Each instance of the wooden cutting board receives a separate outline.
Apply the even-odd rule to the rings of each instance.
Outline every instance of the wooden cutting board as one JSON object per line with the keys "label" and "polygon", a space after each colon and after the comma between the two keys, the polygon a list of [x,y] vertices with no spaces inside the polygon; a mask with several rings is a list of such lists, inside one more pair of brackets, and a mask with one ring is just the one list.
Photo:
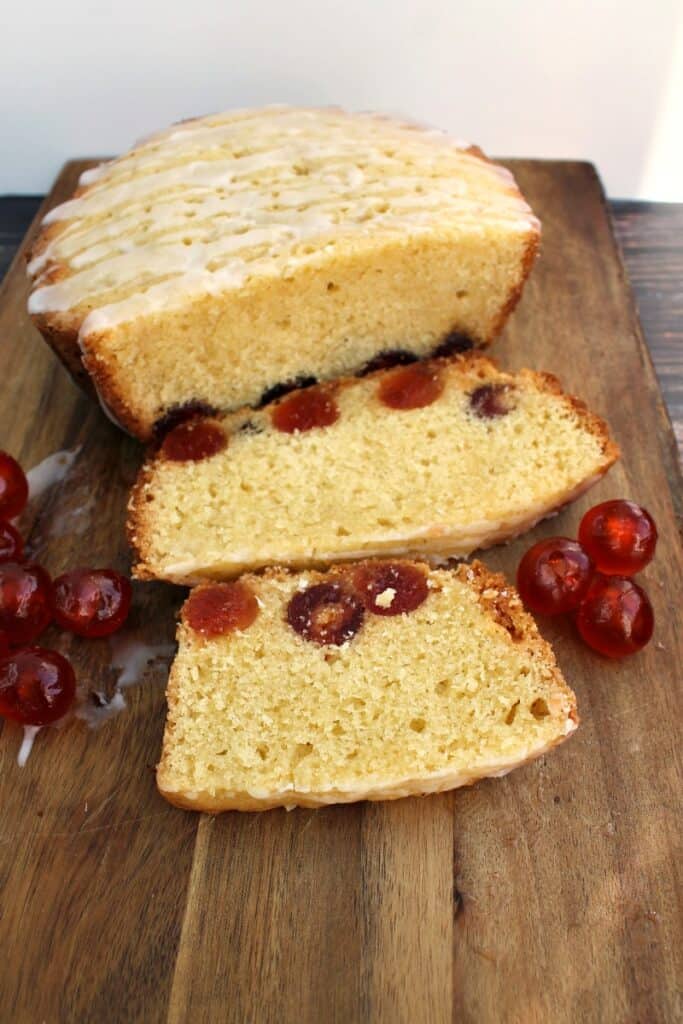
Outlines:
{"label": "wooden cutting board", "polygon": [[[163,664],[125,692],[128,708],[94,732],[79,722],[40,733],[26,768],[15,763],[22,735],[13,725],[0,726],[0,1018],[9,1021],[423,1022],[660,1022],[680,1019],[683,940],[680,900],[680,778],[682,553],[676,517],[683,499],[674,442],[610,227],[599,179],[589,164],[514,160],[511,165],[544,226],[543,252],[516,313],[493,351],[504,366],[550,369],[608,419],[624,458],[591,494],[524,539],[486,555],[488,563],[511,574],[530,539],[558,533],[575,535],[580,516],[593,502],[614,496],[629,496],[650,508],[661,532],[657,558],[643,575],[658,617],[654,641],[641,655],[611,664],[581,647],[568,623],[542,625],[579,700],[582,728],[563,748],[507,777],[441,796],[378,804],[212,817],[174,810],[157,795],[153,778],[164,718]],[[56,450],[81,448],[69,475],[34,504],[27,518],[32,548],[55,574],[77,564],[129,566],[123,527],[126,497],[142,455],[73,384],[28,322],[22,252],[0,292],[0,339],[3,380],[0,443],[29,467]],[[128,635],[147,644],[170,642],[181,589],[138,584]],[[86,642],[49,636],[71,655],[84,688],[112,693],[116,678],[108,641]],[[67,163],[43,209],[65,198],[88,161]]]}

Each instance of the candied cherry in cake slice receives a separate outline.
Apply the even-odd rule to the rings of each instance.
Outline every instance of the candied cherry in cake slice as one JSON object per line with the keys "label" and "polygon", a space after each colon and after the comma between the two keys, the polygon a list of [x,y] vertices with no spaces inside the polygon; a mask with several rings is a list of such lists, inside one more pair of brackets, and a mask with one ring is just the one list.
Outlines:
{"label": "candied cherry in cake slice", "polygon": [[397,410],[409,410],[426,407],[436,401],[444,390],[444,380],[438,364],[423,363],[415,363],[393,371],[382,378],[378,388],[378,398],[387,407]]}
{"label": "candied cherry in cake slice", "polygon": [[304,432],[316,428],[331,426],[339,417],[339,410],[334,397],[333,389],[328,386],[317,386],[294,392],[280,401],[273,409],[271,415],[272,423],[277,430],[284,433]]}
{"label": "candied cherry in cake slice", "polygon": [[256,598],[247,585],[240,581],[230,583],[222,583],[203,586],[192,592],[183,609],[183,620],[195,632],[205,637],[215,637],[229,633],[235,630],[241,631],[247,629],[257,617],[259,608]]}
{"label": "candied cherry in cake slice", "polygon": [[362,564],[353,571],[354,588],[367,610],[377,615],[392,616],[413,611],[425,601],[429,593],[428,580],[425,571],[419,566],[406,563],[377,562]]}
{"label": "candied cherry in cake slice", "polygon": [[340,646],[351,640],[356,634],[363,623],[364,609],[359,599],[340,581],[329,581],[310,586],[294,594],[287,607],[287,620],[294,631],[305,639],[317,644]]}

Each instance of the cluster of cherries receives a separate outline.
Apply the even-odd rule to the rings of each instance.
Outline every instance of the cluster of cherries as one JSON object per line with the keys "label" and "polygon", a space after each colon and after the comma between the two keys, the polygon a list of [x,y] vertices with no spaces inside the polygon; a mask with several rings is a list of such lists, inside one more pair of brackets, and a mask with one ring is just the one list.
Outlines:
{"label": "cluster of cherries", "polygon": [[549,615],[575,612],[578,631],[586,644],[609,658],[621,658],[641,650],[650,640],[654,626],[653,610],[647,594],[631,577],[645,567],[654,555],[658,536],[654,520],[644,508],[628,500],[611,500],[591,508],[580,522],[578,542],[561,536],[541,541],[529,549],[520,562],[517,577],[518,590],[526,606],[534,612]]}
{"label": "cluster of cherries", "polygon": [[36,640],[53,620],[64,629],[84,637],[101,637],[111,634],[123,624],[128,614],[132,593],[130,580],[114,571],[80,568],[65,573],[53,580],[40,564],[24,561],[24,541],[10,521],[22,513],[28,498],[28,481],[20,465],[8,453],[0,452],[0,715],[25,725],[42,726],[56,721],[67,712],[75,697],[76,685],[74,671],[68,659],[56,651],[34,645]]}

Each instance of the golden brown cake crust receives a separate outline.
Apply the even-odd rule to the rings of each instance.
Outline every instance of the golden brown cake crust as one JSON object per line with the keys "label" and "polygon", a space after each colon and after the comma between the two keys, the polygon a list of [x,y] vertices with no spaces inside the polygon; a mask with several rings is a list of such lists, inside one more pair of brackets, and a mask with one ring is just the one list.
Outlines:
{"label": "golden brown cake crust", "polygon": [[[508,634],[512,643],[524,647],[533,661],[540,666],[542,675],[567,706],[566,732],[524,758],[501,759],[499,763],[485,765],[476,770],[455,772],[442,771],[415,778],[407,777],[397,778],[390,783],[344,790],[332,789],[316,793],[289,790],[257,798],[245,791],[218,796],[206,792],[183,792],[164,786],[167,735],[157,771],[159,790],[166,800],[180,808],[215,813],[231,810],[255,812],[281,807],[291,808],[297,806],[314,808],[336,803],[389,800],[435,793],[473,784],[484,778],[504,774],[543,755],[569,737],[580,724],[575,695],[565,681],[549,644],[543,639],[533,618],[524,608],[518,594],[502,574],[491,571],[477,559],[470,564],[462,564],[447,570],[474,591],[486,615]],[[349,565],[333,566],[324,573],[310,571],[305,574],[310,585],[328,580],[332,576],[349,574]],[[261,578],[285,582],[298,574],[274,567],[265,570]],[[172,672],[167,690],[167,698],[170,720],[178,701],[177,684]],[[392,559],[392,563],[417,565],[429,572],[428,564],[410,560]],[[241,578],[246,585],[257,577],[247,575]],[[367,560],[356,565],[372,564],[379,560]],[[209,582],[196,589],[212,586]]]}

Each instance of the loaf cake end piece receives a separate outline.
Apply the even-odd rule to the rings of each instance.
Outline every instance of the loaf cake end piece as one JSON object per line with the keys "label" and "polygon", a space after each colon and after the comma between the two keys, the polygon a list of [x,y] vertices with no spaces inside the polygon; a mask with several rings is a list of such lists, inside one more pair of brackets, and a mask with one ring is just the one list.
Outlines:
{"label": "loaf cake end piece", "polygon": [[190,404],[221,410],[238,409],[297,381],[322,380],[357,371],[386,353],[425,356],[443,347],[485,345],[497,334],[519,297],[539,244],[539,224],[508,171],[473,148],[440,132],[370,114],[348,114],[337,109],[271,108],[213,115],[179,124],[142,142],[124,156],[85,173],[74,197],[48,213],[28,263],[33,288],[28,306],[35,323],[77,378],[86,367],[106,408],[128,431],[149,440],[156,424]]}

